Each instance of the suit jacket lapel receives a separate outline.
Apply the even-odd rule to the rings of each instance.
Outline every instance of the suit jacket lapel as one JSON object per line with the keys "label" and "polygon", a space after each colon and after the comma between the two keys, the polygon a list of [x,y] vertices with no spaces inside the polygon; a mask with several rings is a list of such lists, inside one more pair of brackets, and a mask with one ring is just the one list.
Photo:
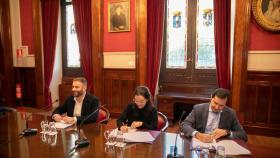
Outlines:
{"label": "suit jacket lapel", "polygon": [[67,115],[69,116],[73,116],[74,114],[75,102],[74,97],[73,97],[69,105],[67,106],[70,108],[67,108]]}
{"label": "suit jacket lapel", "polygon": [[203,131],[201,132],[205,132],[205,130],[208,118],[209,109],[210,103],[206,106],[204,106],[201,112],[202,112],[202,117]]}
{"label": "suit jacket lapel", "polygon": [[219,126],[218,127],[222,129],[225,128],[225,123],[227,122],[222,120],[226,120],[226,106],[221,113],[220,116]]}
{"label": "suit jacket lapel", "polygon": [[88,101],[88,95],[87,92],[84,98],[81,111],[81,115],[86,115],[84,113],[87,109],[86,110],[87,105],[86,105]]}

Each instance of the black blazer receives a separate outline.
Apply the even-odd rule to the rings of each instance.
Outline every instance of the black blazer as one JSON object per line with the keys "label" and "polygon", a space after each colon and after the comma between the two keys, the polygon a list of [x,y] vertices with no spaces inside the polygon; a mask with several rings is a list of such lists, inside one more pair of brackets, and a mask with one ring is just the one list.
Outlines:
{"label": "black blazer", "polygon": [[117,125],[119,129],[123,124],[128,124],[126,125],[131,126],[132,122],[135,121],[139,121],[143,122],[143,126],[137,128],[142,129],[156,130],[157,128],[158,121],[157,110],[156,108],[150,105],[144,105],[146,106],[142,109],[138,109],[137,105],[134,103],[130,103],[124,110],[121,115],[117,120]]}
{"label": "black blazer", "polygon": [[[79,123],[94,111],[98,109],[99,105],[99,101],[97,97],[86,93],[85,97],[83,101],[81,112],[81,116],[77,117],[77,124],[81,124]],[[71,96],[67,98],[63,105],[58,107],[54,110],[52,115],[57,114],[62,114],[67,113],[67,116],[72,117],[73,117],[74,110],[75,104],[74,98],[75,97]],[[98,115],[98,111],[94,114],[83,123],[96,122]]]}

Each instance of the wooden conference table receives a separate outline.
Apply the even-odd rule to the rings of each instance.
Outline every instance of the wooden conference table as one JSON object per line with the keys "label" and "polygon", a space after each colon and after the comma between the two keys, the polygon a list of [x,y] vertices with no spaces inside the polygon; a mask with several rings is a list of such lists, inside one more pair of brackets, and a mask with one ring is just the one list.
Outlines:
{"label": "wooden conference table", "polygon": [[[38,133],[33,136],[24,137],[20,138],[18,135],[22,130],[26,128],[26,122],[23,113],[18,112],[16,113],[9,113],[4,116],[1,116],[0,121],[0,157],[2,158],[6,157],[25,158],[35,158],[39,157],[42,158],[46,157],[55,158],[65,157],[70,150],[74,147],[74,143],[77,138],[77,131],[74,127],[70,127],[63,130],[59,130],[58,134],[54,136],[47,136],[40,133],[41,129],[40,124],[41,120],[49,120],[49,116],[38,115],[34,114],[29,117],[29,128],[38,128]],[[168,153],[169,155],[170,146],[174,144],[176,134],[172,133],[162,132],[152,144],[142,143],[134,143],[128,144],[123,150],[119,148],[107,148],[105,144],[106,141],[103,134],[108,128],[108,126],[101,124],[86,124],[81,128],[83,129],[82,133],[87,137],[91,144],[87,147],[78,149],[71,157],[111,158],[165,158]],[[178,149],[178,153],[182,154],[186,157],[197,157],[196,153],[189,150],[189,139],[184,139],[179,136],[177,141]]]}

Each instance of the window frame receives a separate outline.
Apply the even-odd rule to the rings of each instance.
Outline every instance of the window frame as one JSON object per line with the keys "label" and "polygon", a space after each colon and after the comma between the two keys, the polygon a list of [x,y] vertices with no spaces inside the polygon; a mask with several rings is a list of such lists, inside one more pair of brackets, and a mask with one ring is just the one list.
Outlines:
{"label": "window frame", "polygon": [[67,64],[67,39],[66,34],[67,36],[66,27],[66,6],[72,4],[72,2],[66,2],[66,0],[61,0],[61,30],[62,54],[62,60],[63,76],[71,77],[75,77],[82,76],[83,74],[83,72],[81,66],[79,67],[68,67]]}
{"label": "window frame", "polygon": [[[160,74],[159,82],[160,88],[168,84],[183,85],[181,84],[188,85],[210,85],[210,87],[217,87],[217,82],[216,69],[206,69],[208,68],[200,69],[195,69],[196,45],[196,34],[197,32],[196,27],[197,21],[196,23],[197,15],[197,0],[193,1],[189,0],[187,7],[188,11],[186,19],[188,20],[187,25],[187,31],[186,48],[187,54],[186,60],[187,58],[186,68],[166,68],[167,34],[167,11],[165,14],[165,24],[163,44],[163,48],[161,61]],[[166,11],[168,10],[168,6],[166,4]]]}

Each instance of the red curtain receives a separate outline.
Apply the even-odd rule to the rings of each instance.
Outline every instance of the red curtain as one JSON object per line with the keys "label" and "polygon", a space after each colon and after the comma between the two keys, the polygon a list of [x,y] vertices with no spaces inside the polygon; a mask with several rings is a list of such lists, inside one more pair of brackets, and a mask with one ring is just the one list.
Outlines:
{"label": "red curtain", "polygon": [[93,78],[92,57],[92,28],[91,7],[91,0],[73,0],[72,2],[73,6],[75,22],[75,27],[76,29],[79,46],[80,55],[81,61],[81,65],[85,76],[88,82],[88,89],[89,91],[92,87]]}
{"label": "red curtain", "polygon": [[44,92],[45,102],[44,106],[46,110],[50,110],[52,108],[52,104],[51,95],[49,87],[52,78],[53,72],[54,62],[56,45],[57,37],[58,21],[59,1],[57,0],[41,0],[42,14],[42,20],[43,40],[44,61],[44,77],[45,83]]}
{"label": "red curtain", "polygon": [[165,8],[165,0],[150,0],[148,1],[147,2],[147,65],[147,85],[149,88],[151,92],[152,96],[154,96],[159,76],[160,62],[161,58],[163,41],[163,36]]}
{"label": "red curtain", "polygon": [[230,6],[231,1],[229,0],[214,0],[214,23],[215,43],[216,63],[217,76],[218,84],[219,87],[224,88],[230,89],[230,20],[231,4]]}

